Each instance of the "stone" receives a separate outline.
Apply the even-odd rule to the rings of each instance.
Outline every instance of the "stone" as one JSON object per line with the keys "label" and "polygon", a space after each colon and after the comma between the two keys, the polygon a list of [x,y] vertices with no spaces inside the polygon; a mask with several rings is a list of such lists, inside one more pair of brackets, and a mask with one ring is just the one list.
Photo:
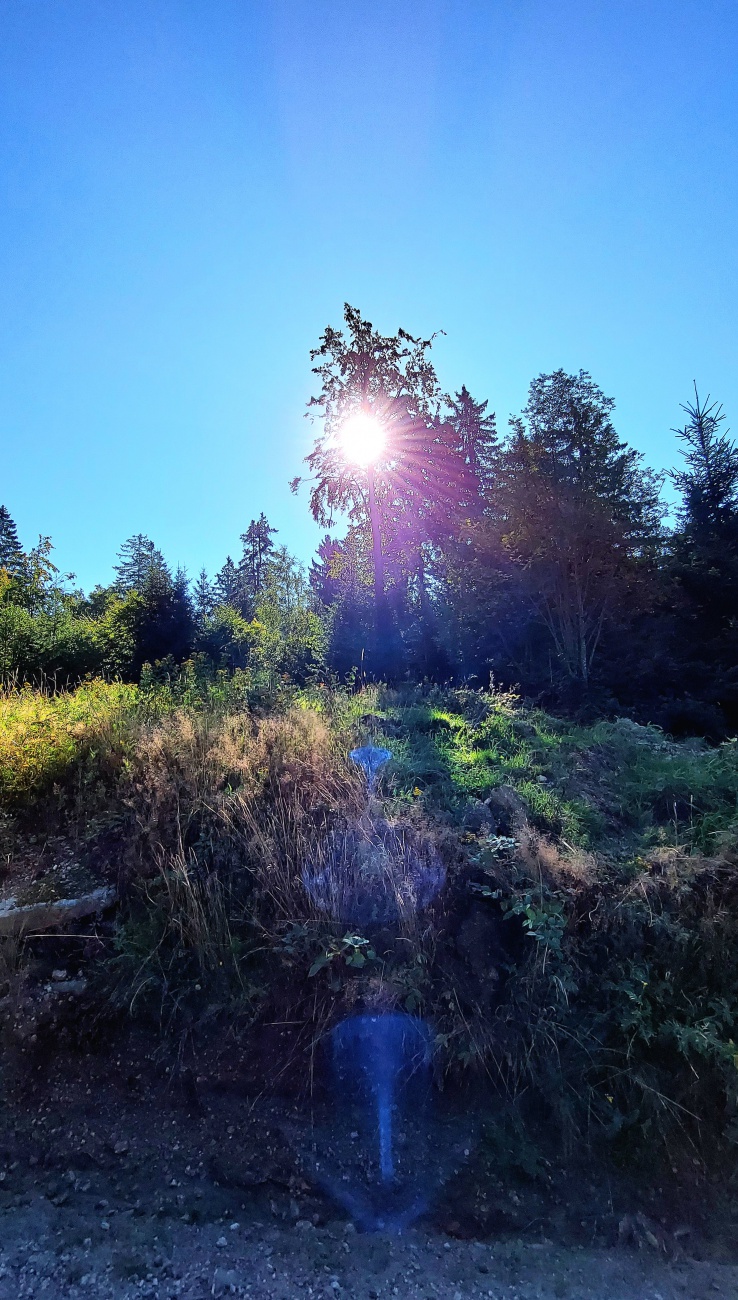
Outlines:
{"label": "stone", "polygon": [[240,1278],[236,1271],[217,1268],[214,1273],[211,1288],[211,1295],[216,1296],[221,1296],[227,1294],[235,1294],[240,1288]]}

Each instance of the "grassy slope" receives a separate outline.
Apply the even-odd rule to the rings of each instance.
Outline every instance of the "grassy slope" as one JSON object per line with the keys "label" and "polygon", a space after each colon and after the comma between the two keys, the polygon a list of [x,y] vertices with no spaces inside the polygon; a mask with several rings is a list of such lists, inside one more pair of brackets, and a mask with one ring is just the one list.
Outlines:
{"label": "grassy slope", "polygon": [[[656,730],[622,720],[581,729],[523,707],[512,697],[437,690],[288,693],[261,719],[243,710],[242,686],[152,692],[97,683],[51,701],[27,692],[0,703],[0,793],[10,819],[9,857],[24,854],[25,830],[71,837],[77,853],[104,867],[106,854],[124,866],[129,898],[102,973],[106,995],[131,1010],[154,1014],[168,1030],[221,1008],[248,1021],[287,1009],[311,1039],[349,1006],[379,998],[430,1017],[448,1070],[482,1069],[502,1095],[537,1100],[570,1136],[588,1129],[621,1145],[657,1141],[704,1150],[738,1138],[738,952],[735,850],[738,813],[738,751],[732,742],[713,750],[694,742],[675,744]],[[361,791],[344,755],[352,743],[369,738],[388,745],[395,757],[383,780],[384,814],[405,833],[434,838],[450,869],[443,903],[427,914],[433,923],[380,950],[371,935],[353,934],[311,911],[299,882],[299,866],[332,828],[358,815]]]}

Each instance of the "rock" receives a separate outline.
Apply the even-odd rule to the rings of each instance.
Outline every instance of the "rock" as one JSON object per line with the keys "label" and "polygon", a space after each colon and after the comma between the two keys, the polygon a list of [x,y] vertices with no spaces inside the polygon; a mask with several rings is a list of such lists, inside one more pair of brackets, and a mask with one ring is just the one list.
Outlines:
{"label": "rock", "polygon": [[219,1268],[214,1272],[211,1290],[211,1296],[219,1296],[236,1293],[240,1288],[240,1278],[236,1271]]}
{"label": "rock", "polygon": [[525,801],[512,786],[503,785],[496,788],[489,797],[487,804],[496,820],[498,833],[508,835],[522,828],[526,824],[528,807]]}
{"label": "rock", "polygon": [[76,980],[66,980],[52,985],[50,990],[54,995],[63,996],[61,995],[81,996],[86,990],[88,986],[86,979],[78,979]]}
{"label": "rock", "polygon": [[463,828],[468,831],[478,832],[484,828],[488,830],[494,826],[494,816],[487,801],[483,801],[469,796],[463,818]]}

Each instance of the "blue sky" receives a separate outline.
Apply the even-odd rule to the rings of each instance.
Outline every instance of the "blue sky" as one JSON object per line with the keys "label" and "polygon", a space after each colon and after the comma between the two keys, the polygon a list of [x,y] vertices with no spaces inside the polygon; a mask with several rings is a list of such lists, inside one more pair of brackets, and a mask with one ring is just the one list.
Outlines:
{"label": "blue sky", "polygon": [[617,429],[659,469],[675,462],[674,426],[693,381],[722,401],[737,433],[738,5],[729,0],[207,0],[4,0],[0,12],[0,492],[26,544],[51,533],[58,561],[87,587],[109,579],[116,549],[131,532],[147,532],[173,563],[216,570],[252,517],[264,509],[287,545],[308,560],[318,535],[302,499],[288,493],[312,435],[302,415],[311,387],[308,353],[327,323],[338,324],[347,299],[383,330],[444,331],[435,358],[443,385],[489,399],[502,422],[524,403],[528,381],[542,370],[585,367],[617,402]]}

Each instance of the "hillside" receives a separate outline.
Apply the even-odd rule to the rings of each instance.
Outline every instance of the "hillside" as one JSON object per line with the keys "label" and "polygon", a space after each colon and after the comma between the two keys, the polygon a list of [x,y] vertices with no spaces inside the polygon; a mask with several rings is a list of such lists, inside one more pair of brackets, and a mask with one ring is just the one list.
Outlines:
{"label": "hillside", "polygon": [[[1,703],[0,780],[3,802],[3,896],[17,905],[106,886],[119,898],[105,913],[44,931],[9,934],[2,940],[3,1071],[9,1096],[22,1097],[29,1079],[92,1068],[128,1053],[200,1105],[207,1079],[249,1097],[278,1096],[300,1106],[328,1095],[322,1042],[333,1025],[352,1012],[401,1010],[426,1020],[433,1033],[435,1089],[440,1106],[474,1115],[473,1177],[464,1212],[483,1232],[498,1222],[482,1190],[494,1167],[543,1190],[550,1173],[587,1157],[644,1190],[669,1173],[673,1201],[730,1168],[736,1141],[738,961],[736,938],[737,746],[679,742],[623,719],[582,728],[526,708],[514,696],[439,688],[283,691],[265,707],[238,698],[238,680],[201,692],[182,678],[164,688],[87,684],[68,694],[6,693]],[[435,895],[391,918],[364,910],[362,926],[332,912],[309,883],[339,845],[349,874],[351,855],[436,864]],[[367,739],[392,751],[373,799],[347,752]]]}

